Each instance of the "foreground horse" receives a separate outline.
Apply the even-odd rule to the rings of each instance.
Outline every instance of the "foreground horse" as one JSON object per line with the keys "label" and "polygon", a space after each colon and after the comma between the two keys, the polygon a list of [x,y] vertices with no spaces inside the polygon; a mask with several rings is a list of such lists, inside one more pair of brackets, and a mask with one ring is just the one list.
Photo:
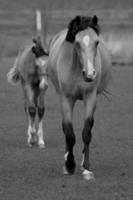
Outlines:
{"label": "foreground horse", "polygon": [[94,112],[96,108],[97,95],[104,91],[111,77],[111,60],[110,55],[104,43],[99,29],[98,20],[97,16],[91,17],[85,17],[77,16],[70,22],[67,30],[64,30],[56,35],[53,39],[50,46],[50,52],[47,69],[50,77],[55,87],[58,94],[59,94],[63,118],[62,123],[62,127],[66,138],[65,161],[64,174],[70,174],[74,173],[75,167],[76,165],[73,152],[73,148],[75,143],[75,136],[72,123],[73,114],[73,110],[75,102],[79,99],[84,101],[85,109],[85,119],[82,137],[84,145],[83,152],[83,159],[82,163],[83,173],[84,178],[88,180],[93,178],[93,174],[90,170],[89,153],[89,147],[91,140],[92,135],[91,131],[94,124]]}
{"label": "foreground horse", "polygon": [[[15,61],[13,68],[11,68],[7,75],[8,81],[9,83],[14,84],[15,84],[20,81],[21,83],[25,99],[25,110],[28,116],[28,117],[29,122],[27,134],[28,132],[28,142],[29,146],[31,146],[38,143],[39,148],[44,148],[45,146],[43,135],[43,117],[45,109],[44,104],[44,98],[45,92],[48,86],[46,70],[46,63],[48,54],[44,51],[41,43],[40,38],[38,38],[33,40],[34,44],[30,45],[19,52],[19,54]],[[38,113],[39,121],[39,126],[38,131],[36,134],[35,121],[36,113]]]}

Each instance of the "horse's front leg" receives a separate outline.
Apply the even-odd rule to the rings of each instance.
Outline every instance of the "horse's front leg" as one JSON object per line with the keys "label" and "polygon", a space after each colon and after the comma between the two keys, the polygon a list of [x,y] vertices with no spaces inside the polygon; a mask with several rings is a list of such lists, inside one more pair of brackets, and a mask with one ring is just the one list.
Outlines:
{"label": "horse's front leg", "polygon": [[37,136],[38,134],[38,146],[41,148],[45,148],[44,138],[43,127],[43,118],[45,111],[44,99],[46,90],[42,89],[41,88],[40,93],[38,99],[38,109],[37,107],[38,111],[37,109],[38,112],[39,122]]}
{"label": "horse's front leg", "polygon": [[62,128],[65,135],[66,145],[65,153],[64,157],[65,161],[64,174],[73,174],[75,169],[76,164],[74,158],[73,152],[73,148],[75,143],[75,136],[72,123],[72,119],[73,109],[75,101],[73,99],[69,99],[63,96],[62,98],[61,96],[62,113],[63,118],[62,123]]}
{"label": "horse's front leg", "polygon": [[27,130],[28,138],[28,143],[30,147],[37,143],[37,138],[35,124],[36,110],[35,99],[35,95],[34,91],[29,84],[25,85],[22,85],[23,93],[24,91],[25,103],[25,110],[27,114],[28,118],[28,132]]}
{"label": "horse's front leg", "polygon": [[84,142],[83,157],[82,165],[83,171],[83,175],[86,180],[90,180],[90,179],[94,178],[93,174],[90,170],[89,172],[90,165],[89,156],[89,148],[92,136],[92,132],[91,131],[94,124],[94,117],[93,117],[96,106],[96,92],[94,91],[93,93],[86,97],[85,102],[86,115],[85,118],[84,126],[82,134],[83,144]]}

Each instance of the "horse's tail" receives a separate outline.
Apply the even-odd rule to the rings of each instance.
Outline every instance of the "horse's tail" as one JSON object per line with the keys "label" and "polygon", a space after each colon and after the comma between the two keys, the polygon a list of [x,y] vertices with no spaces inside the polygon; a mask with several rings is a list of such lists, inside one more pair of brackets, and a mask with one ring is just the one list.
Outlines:
{"label": "horse's tail", "polygon": [[47,39],[47,27],[48,29],[47,25],[48,27],[47,21],[47,17],[46,10],[43,12],[40,11],[42,10],[37,10],[36,13],[36,35],[39,39],[40,37],[41,42],[45,52],[48,52],[49,50],[49,45]]}
{"label": "horse's tail", "polygon": [[18,62],[19,56],[18,56],[15,61],[14,66],[11,68],[7,74],[7,79],[10,84],[15,85],[19,82],[20,78],[20,75],[18,67]]}

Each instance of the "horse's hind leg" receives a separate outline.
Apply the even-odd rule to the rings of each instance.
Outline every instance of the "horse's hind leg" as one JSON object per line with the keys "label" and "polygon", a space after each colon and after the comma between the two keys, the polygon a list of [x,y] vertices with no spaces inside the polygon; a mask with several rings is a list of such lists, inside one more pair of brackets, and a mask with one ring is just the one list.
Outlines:
{"label": "horse's hind leg", "polygon": [[43,127],[43,118],[45,110],[44,102],[45,90],[40,90],[40,93],[38,99],[38,106],[37,108],[39,120],[39,125],[37,134],[38,136],[38,145],[40,148],[44,148],[45,146],[44,140]]}
{"label": "horse's hind leg", "polygon": [[94,91],[93,94],[89,95],[90,96],[86,99],[85,100],[86,115],[85,119],[84,126],[82,134],[83,142],[84,142],[83,157],[82,165],[83,171],[83,175],[86,180],[92,179],[93,177],[93,173],[89,171],[90,166],[89,157],[89,148],[92,136],[92,135],[91,131],[94,124],[94,119],[93,117],[96,105],[96,94]]}
{"label": "horse's hind leg", "polygon": [[35,126],[36,109],[35,94],[35,93],[33,89],[32,89],[30,85],[27,85],[23,87],[23,89],[25,96],[25,110],[27,114],[28,118],[28,124],[29,122],[28,127],[27,133],[28,135],[28,143],[30,147],[36,144],[37,142],[37,138]]}
{"label": "horse's hind leg", "polygon": [[61,102],[62,108],[62,112],[63,118],[62,125],[63,131],[65,135],[66,141],[66,149],[64,159],[65,157],[65,161],[64,174],[70,174],[74,173],[74,171],[76,164],[74,158],[73,152],[73,148],[75,143],[75,135],[73,130],[72,119],[72,114],[73,110],[74,102],[71,98],[71,100],[66,98],[67,97],[62,97]]}

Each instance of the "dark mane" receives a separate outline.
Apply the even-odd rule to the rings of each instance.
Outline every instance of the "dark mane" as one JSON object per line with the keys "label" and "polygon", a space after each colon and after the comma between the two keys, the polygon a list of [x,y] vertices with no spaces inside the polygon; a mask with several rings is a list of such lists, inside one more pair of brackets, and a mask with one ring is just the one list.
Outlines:
{"label": "dark mane", "polygon": [[82,16],[77,16],[73,19],[72,19],[68,25],[68,31],[66,37],[66,41],[68,41],[72,43],[74,42],[76,34],[81,31],[87,29],[85,28],[90,27],[99,35],[100,33],[100,28],[98,24],[98,20],[97,16],[90,17]]}
{"label": "dark mane", "polygon": [[38,58],[42,56],[48,56],[48,52],[45,51],[42,45],[41,38],[38,36],[37,38],[33,38],[33,44],[32,51],[35,55],[37,59]]}

